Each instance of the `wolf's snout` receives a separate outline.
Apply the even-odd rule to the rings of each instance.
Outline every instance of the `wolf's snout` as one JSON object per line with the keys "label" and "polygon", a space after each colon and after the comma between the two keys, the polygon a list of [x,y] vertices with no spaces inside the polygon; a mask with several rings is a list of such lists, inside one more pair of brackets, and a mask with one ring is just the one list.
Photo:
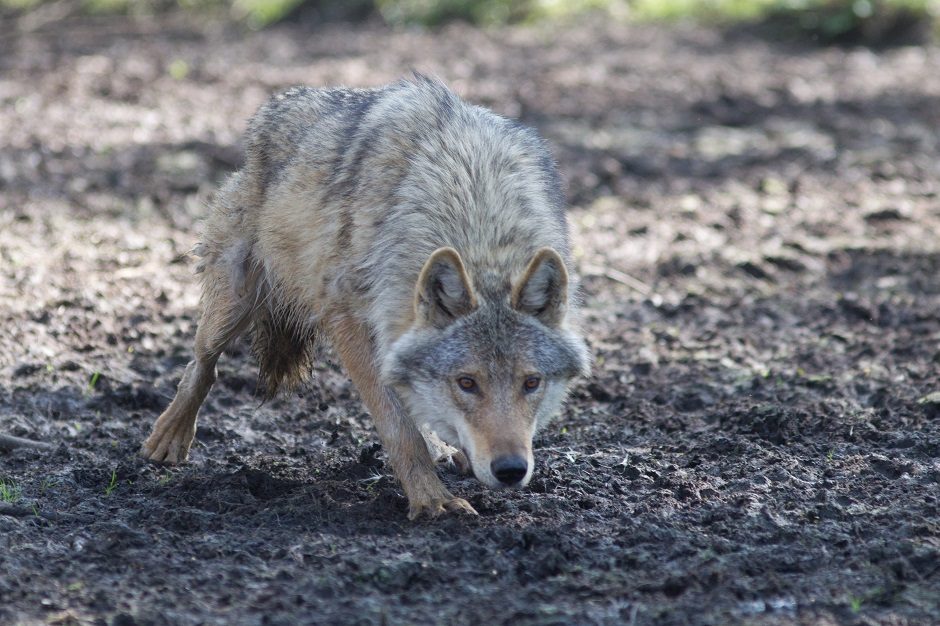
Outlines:
{"label": "wolf's snout", "polygon": [[497,458],[491,462],[491,470],[493,475],[505,486],[514,486],[524,479],[528,470],[528,465],[525,457],[514,455],[506,455]]}

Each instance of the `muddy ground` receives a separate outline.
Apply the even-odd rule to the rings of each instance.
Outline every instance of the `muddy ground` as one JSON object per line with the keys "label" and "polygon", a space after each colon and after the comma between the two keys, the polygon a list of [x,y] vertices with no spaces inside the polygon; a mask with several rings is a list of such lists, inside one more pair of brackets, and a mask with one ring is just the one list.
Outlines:
{"label": "muddy ground", "polygon": [[[0,433],[49,443],[53,448],[0,450],[0,624],[768,624],[940,624],[940,397],[940,288],[940,47],[825,49],[703,29],[584,24],[484,32],[460,25],[435,33],[390,31],[379,25],[281,26],[257,33],[185,21],[60,21],[35,19],[0,27]],[[413,523],[355,390],[327,352],[302,391],[263,405],[255,390],[256,366],[243,343],[220,361],[220,379],[203,410],[190,464],[176,468],[154,466],[135,456],[139,444],[172,394],[190,353],[198,296],[186,253],[198,239],[198,222],[216,185],[241,159],[239,139],[247,118],[269,93],[294,83],[372,85],[394,80],[412,68],[440,75],[465,97],[535,126],[552,142],[566,180],[588,312],[587,328],[597,362],[593,378],[579,383],[565,412],[536,442],[537,473],[527,491],[497,494],[449,473],[444,481],[478,509],[480,517]]]}

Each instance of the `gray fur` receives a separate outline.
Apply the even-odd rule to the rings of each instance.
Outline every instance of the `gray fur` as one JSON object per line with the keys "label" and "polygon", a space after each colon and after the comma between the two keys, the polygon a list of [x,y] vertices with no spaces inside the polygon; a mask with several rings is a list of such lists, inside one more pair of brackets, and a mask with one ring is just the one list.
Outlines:
{"label": "gray fur", "polygon": [[[197,335],[197,353],[170,408],[160,417],[143,451],[151,459],[170,462],[186,459],[199,406],[213,381],[217,356],[239,333],[249,329],[268,395],[308,377],[317,338],[329,338],[360,389],[411,503],[411,515],[473,508],[446,492],[418,446],[420,422],[437,423],[453,437],[470,436],[455,412],[463,405],[483,415],[489,409],[458,394],[437,419],[432,394],[453,392],[452,376],[471,364],[494,381],[504,378],[512,384],[493,383],[506,397],[500,410],[525,412],[499,441],[523,441],[530,457],[532,426],[558,409],[571,378],[587,370],[589,356],[577,328],[577,287],[558,173],[547,146],[532,130],[462,101],[438,80],[419,75],[378,89],[317,89],[298,86],[272,98],[250,121],[246,135],[246,165],[221,188],[197,250],[204,314]],[[545,389],[521,397],[518,384],[523,371],[546,377]],[[473,454],[488,455],[485,437],[468,447]]]}

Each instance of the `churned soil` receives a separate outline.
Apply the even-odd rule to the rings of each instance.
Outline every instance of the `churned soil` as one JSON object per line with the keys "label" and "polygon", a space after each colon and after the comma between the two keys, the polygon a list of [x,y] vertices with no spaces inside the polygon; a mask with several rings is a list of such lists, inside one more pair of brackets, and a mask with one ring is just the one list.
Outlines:
{"label": "churned soil", "polygon": [[[0,27],[0,434],[48,444],[39,449],[0,439],[0,624],[766,624],[938,624],[940,608],[940,47],[819,48],[700,28],[633,26],[597,22],[484,31],[457,25],[436,32],[394,31],[377,24],[283,25],[259,32],[177,19],[55,21],[50,10]],[[204,406],[190,462],[177,468],[152,465],[135,454],[155,418],[168,403],[191,352],[199,298],[188,255],[214,189],[241,161],[240,137],[248,117],[271,93],[295,83],[367,86],[393,81],[413,69],[439,75],[464,97],[538,128],[553,146],[567,185],[586,308],[585,326],[596,360],[593,376],[577,383],[565,411],[536,441],[537,473],[526,491],[497,492],[442,470],[451,491],[467,498],[481,515],[413,523],[358,394],[328,350],[317,363],[312,381],[298,392],[264,403],[256,391],[256,366],[243,343],[220,360],[218,383]]]}

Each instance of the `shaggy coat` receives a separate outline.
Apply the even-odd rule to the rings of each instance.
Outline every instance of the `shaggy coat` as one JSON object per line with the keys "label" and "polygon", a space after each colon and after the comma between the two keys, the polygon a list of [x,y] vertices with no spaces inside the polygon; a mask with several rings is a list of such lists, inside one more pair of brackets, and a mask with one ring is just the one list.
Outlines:
{"label": "shaggy coat", "polygon": [[195,251],[204,290],[194,361],[188,365],[173,403],[158,420],[142,451],[149,459],[173,463],[185,460],[195,431],[196,414],[214,380],[217,357],[241,332],[250,330],[265,392],[271,395],[306,379],[318,338],[329,339],[362,395],[410,502],[410,516],[473,508],[446,490],[435,473],[421,430],[449,451],[454,460],[491,486],[523,486],[532,474],[531,440],[536,428],[559,409],[571,378],[588,369],[588,352],[576,329],[577,291],[559,177],[550,152],[534,132],[485,109],[464,103],[437,80],[419,76],[377,89],[317,89],[298,86],[272,98],[251,120],[246,136],[246,164],[222,186]]}

